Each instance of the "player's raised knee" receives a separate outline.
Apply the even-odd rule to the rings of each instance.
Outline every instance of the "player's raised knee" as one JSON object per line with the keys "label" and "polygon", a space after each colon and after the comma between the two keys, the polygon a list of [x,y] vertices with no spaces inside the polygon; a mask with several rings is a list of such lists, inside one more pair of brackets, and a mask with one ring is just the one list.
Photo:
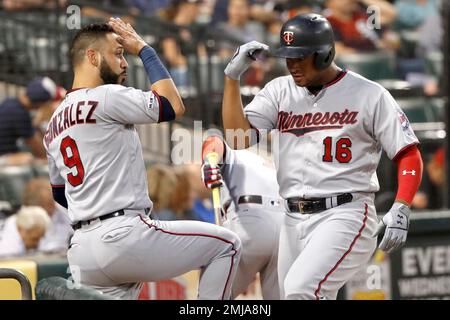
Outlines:
{"label": "player's raised knee", "polygon": [[221,231],[224,232],[226,239],[232,243],[233,245],[233,249],[240,252],[241,251],[242,243],[242,242],[238,235],[234,232],[230,230],[223,228],[225,230]]}

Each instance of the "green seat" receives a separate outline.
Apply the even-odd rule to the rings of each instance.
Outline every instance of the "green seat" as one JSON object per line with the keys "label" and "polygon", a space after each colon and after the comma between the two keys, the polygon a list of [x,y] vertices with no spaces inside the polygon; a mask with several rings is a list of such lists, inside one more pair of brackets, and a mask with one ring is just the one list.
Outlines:
{"label": "green seat", "polygon": [[384,52],[375,52],[373,53],[363,53],[339,55],[336,60],[337,65],[360,74],[369,79],[372,80],[386,79],[397,78],[396,73],[396,65],[395,56],[392,54]]}
{"label": "green seat", "polygon": [[439,122],[442,121],[442,107],[436,99],[427,98],[423,97],[415,97],[413,98],[404,98],[396,99],[399,105],[407,116],[409,121],[413,123]]}
{"label": "green seat", "polygon": [[430,52],[426,54],[425,59],[425,67],[427,74],[429,74],[438,78],[442,75],[443,67],[443,53],[434,51],[435,52]]}
{"label": "green seat", "polygon": [[0,169],[0,200],[7,201],[13,206],[20,206],[22,202],[22,193],[27,182],[34,176],[32,168],[30,167],[9,166]]}
{"label": "green seat", "polygon": [[34,176],[39,177],[44,177],[48,178],[49,176],[49,172],[48,165],[46,164],[42,165],[34,165],[32,168],[34,175]]}

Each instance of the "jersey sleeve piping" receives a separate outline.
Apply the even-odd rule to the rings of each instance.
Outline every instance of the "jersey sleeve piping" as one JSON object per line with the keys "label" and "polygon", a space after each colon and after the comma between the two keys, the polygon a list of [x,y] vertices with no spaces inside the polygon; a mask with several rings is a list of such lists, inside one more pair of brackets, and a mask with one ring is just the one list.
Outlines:
{"label": "jersey sleeve piping", "polygon": [[413,142],[407,145],[397,152],[393,158],[391,159],[394,161],[398,160],[397,159],[403,152],[411,147],[418,145],[419,145],[419,142],[415,141],[417,142]]}
{"label": "jersey sleeve piping", "polygon": [[162,122],[163,120],[163,116],[162,107],[163,109],[161,98],[158,93],[154,90],[152,90],[153,95],[154,94],[158,101],[159,113],[158,119],[158,123]]}

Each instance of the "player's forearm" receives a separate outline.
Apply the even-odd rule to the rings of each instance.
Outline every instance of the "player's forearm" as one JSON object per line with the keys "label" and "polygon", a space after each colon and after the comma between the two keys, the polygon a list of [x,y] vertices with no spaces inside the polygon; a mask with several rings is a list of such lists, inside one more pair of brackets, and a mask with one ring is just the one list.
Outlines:
{"label": "player's forearm", "polygon": [[151,83],[152,83],[151,89],[157,92],[160,96],[164,96],[170,103],[175,113],[176,117],[183,115],[185,110],[184,105],[177,89],[166,68],[160,60],[154,49],[149,46],[146,46],[138,53],[144,65],[144,67]]}
{"label": "player's forearm", "polygon": [[[223,125],[225,133],[227,143],[235,150],[238,146],[234,134],[235,130],[242,130],[245,132],[251,129],[250,124],[248,120],[245,116],[242,103],[240,89],[240,84],[238,80],[234,80],[225,75],[224,93],[223,96],[222,109],[222,113]],[[245,148],[249,147],[249,141],[245,141]],[[233,135],[234,139],[232,138],[230,139]]]}
{"label": "player's forearm", "polygon": [[420,152],[416,146],[412,146],[407,149],[397,156],[395,160],[398,166],[398,189],[395,201],[403,203],[410,206],[415,195],[419,188],[421,181],[423,170],[423,164]]}
{"label": "player's forearm", "polygon": [[176,117],[179,117],[183,115],[185,111],[185,107],[177,89],[172,79],[170,78],[168,79],[163,79],[156,82],[151,86],[151,89],[157,92],[160,96],[164,96],[170,103],[175,113]]}

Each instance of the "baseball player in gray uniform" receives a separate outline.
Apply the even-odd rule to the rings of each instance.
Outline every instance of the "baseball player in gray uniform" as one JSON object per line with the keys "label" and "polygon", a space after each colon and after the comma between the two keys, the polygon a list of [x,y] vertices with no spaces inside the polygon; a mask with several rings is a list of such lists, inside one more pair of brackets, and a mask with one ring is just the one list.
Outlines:
{"label": "baseball player in gray uniform", "polygon": [[[175,277],[194,269],[201,269],[198,293],[198,299],[229,299],[231,295],[231,286],[240,257],[240,241],[236,234],[223,227],[195,221],[153,221],[148,216],[153,204],[148,196],[146,174],[140,142],[134,125],[169,121],[183,114],[184,106],[176,88],[153,48],[147,45],[131,26],[118,19],[111,19],[109,23],[89,25],[79,31],[72,42],[71,57],[75,75],[72,89],[54,113],[46,131],[44,142],[48,156],[50,175],[55,201],[68,208],[68,213],[75,230],[68,252],[68,259],[74,280],[119,298],[136,299],[143,281],[154,281]],[[126,77],[127,63],[123,55],[124,51],[141,58],[151,83],[151,91],[143,91],[121,85]]]}
{"label": "baseball player in gray uniform", "polygon": [[210,165],[206,160],[202,167],[202,178],[207,188],[221,187],[221,201],[224,207],[224,219],[223,226],[237,233],[242,242],[242,253],[236,277],[232,287],[232,294],[233,298],[244,292],[255,278],[256,274],[260,272],[260,280],[263,298],[267,300],[280,300],[277,269],[278,253],[278,242],[281,224],[283,220],[284,211],[280,197],[275,168],[272,161],[265,159],[254,152],[243,150],[233,150],[217,136],[211,136],[203,143],[219,145],[215,150],[222,149],[223,153],[218,156],[221,160],[220,168]]}
{"label": "baseball player in gray uniform", "polygon": [[[353,72],[342,70],[333,63],[335,53],[333,32],[329,23],[324,17],[314,14],[303,14],[292,18],[283,24],[280,34],[280,46],[274,55],[285,58],[290,75],[277,78],[268,83],[243,110],[238,79],[260,52],[269,50],[268,46],[257,42],[251,42],[241,46],[225,69],[225,84],[222,109],[224,129],[254,132],[247,135],[244,147],[256,142],[258,135],[267,130],[275,130],[278,146],[274,151],[280,194],[285,201],[286,213],[281,231],[278,269],[281,294],[284,299],[335,299],[338,291],[358,270],[368,262],[376,247],[377,241],[376,235],[386,228],[380,248],[389,252],[402,246],[406,240],[409,223],[410,203],[420,184],[422,172],[422,161],[417,145],[418,141],[407,118],[388,91],[381,86]],[[374,204],[374,194],[379,188],[376,171],[383,149],[398,166],[398,191],[395,201],[387,214],[378,223]]]}

